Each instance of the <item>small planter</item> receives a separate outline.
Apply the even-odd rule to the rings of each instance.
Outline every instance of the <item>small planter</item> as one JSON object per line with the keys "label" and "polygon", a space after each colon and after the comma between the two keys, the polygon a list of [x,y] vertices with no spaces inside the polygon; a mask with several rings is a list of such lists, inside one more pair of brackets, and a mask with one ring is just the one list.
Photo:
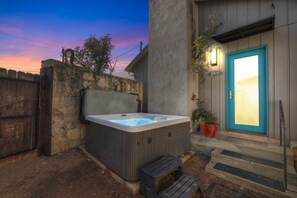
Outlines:
{"label": "small planter", "polygon": [[213,138],[215,136],[217,129],[217,125],[215,124],[200,124],[200,131],[202,135],[202,136],[210,138]]}

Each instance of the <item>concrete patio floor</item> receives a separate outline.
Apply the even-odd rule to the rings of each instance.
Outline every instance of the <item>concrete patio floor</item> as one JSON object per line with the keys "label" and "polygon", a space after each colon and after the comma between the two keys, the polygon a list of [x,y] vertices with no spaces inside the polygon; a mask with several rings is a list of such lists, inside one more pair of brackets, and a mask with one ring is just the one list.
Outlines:
{"label": "concrete patio floor", "polygon": [[[1,197],[98,197],[102,198],[115,197],[133,197],[135,198],[143,196],[139,195],[134,196],[116,181],[106,172],[100,168],[93,162],[79,149],[73,149],[61,154],[50,157],[43,156],[39,157],[32,153],[8,158],[0,160],[0,193]],[[203,170],[211,158],[203,155],[195,155],[183,165],[185,171],[198,177],[201,181],[201,191],[196,194],[195,197],[258,197],[263,197],[238,186],[215,177]]]}

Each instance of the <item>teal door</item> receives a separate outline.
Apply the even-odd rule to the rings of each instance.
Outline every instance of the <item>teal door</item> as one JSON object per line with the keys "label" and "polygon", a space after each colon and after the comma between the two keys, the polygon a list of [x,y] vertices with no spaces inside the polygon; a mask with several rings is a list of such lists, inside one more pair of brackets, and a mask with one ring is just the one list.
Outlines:
{"label": "teal door", "polygon": [[265,134],[267,133],[267,86],[267,66],[266,47],[264,46],[227,54],[226,80],[227,82],[226,96],[227,106],[227,129],[230,130],[251,132]]}

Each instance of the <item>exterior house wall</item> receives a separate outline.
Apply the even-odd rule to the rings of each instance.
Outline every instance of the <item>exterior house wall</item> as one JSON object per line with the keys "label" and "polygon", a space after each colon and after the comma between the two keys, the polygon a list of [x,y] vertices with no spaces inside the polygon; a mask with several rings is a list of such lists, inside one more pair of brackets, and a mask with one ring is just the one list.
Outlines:
{"label": "exterior house wall", "polygon": [[137,61],[137,62],[133,68],[133,72],[136,80],[139,80],[143,82],[143,100],[142,111],[144,112],[148,112],[148,53],[146,53],[141,59]]}
{"label": "exterior house wall", "polygon": [[[284,110],[287,130],[289,140],[297,140],[297,83],[297,26],[297,1],[291,0],[248,0],[244,1],[238,0],[216,0],[198,3],[199,32],[202,32],[208,23],[208,14],[215,12],[216,20],[222,23],[218,33],[237,28],[270,16],[275,14],[275,29],[271,31],[248,37],[217,46],[219,47],[218,61],[218,65],[210,68],[213,70],[219,70],[223,72],[219,77],[206,77],[205,83],[199,85],[199,97],[205,101],[206,108],[214,113],[219,118],[220,130],[225,130],[226,115],[225,94],[225,86],[226,82],[225,75],[225,61],[226,53],[250,48],[266,44],[268,52],[268,77],[269,121],[269,137],[279,139],[279,112],[278,101],[282,100],[284,106]],[[271,5],[274,4],[274,9]]]}
{"label": "exterior house wall", "polygon": [[150,27],[149,34],[149,50],[148,61],[149,65],[148,72],[148,111],[152,113],[157,113],[181,115],[186,115],[190,116],[195,105],[190,99],[191,95],[198,92],[197,75],[190,73],[187,68],[191,58],[191,44],[195,35],[195,29],[198,28],[193,26],[198,23],[193,22],[194,18],[195,8],[193,1],[189,0],[150,0],[150,14],[149,23]]}

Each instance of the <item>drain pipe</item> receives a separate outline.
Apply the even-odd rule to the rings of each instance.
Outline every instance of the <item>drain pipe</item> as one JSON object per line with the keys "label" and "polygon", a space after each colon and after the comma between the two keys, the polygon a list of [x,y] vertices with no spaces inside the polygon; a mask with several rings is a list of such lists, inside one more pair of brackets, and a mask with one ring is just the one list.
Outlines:
{"label": "drain pipe", "polygon": [[281,99],[279,102],[279,116],[280,134],[280,146],[284,147],[283,148],[283,152],[284,170],[284,186],[286,190],[287,188],[287,156],[286,149],[287,145],[286,140],[286,131],[285,120],[283,107]]}
{"label": "drain pipe", "polygon": [[87,89],[81,89],[80,92],[80,102],[79,115],[79,119],[82,124],[90,124],[90,122],[85,119],[84,110],[84,104],[85,90]]}
{"label": "drain pipe", "polygon": [[137,99],[136,100],[138,104],[137,109],[138,109],[138,113],[141,113],[141,102],[140,97],[138,93],[132,93],[130,92],[129,94],[137,96]]}

